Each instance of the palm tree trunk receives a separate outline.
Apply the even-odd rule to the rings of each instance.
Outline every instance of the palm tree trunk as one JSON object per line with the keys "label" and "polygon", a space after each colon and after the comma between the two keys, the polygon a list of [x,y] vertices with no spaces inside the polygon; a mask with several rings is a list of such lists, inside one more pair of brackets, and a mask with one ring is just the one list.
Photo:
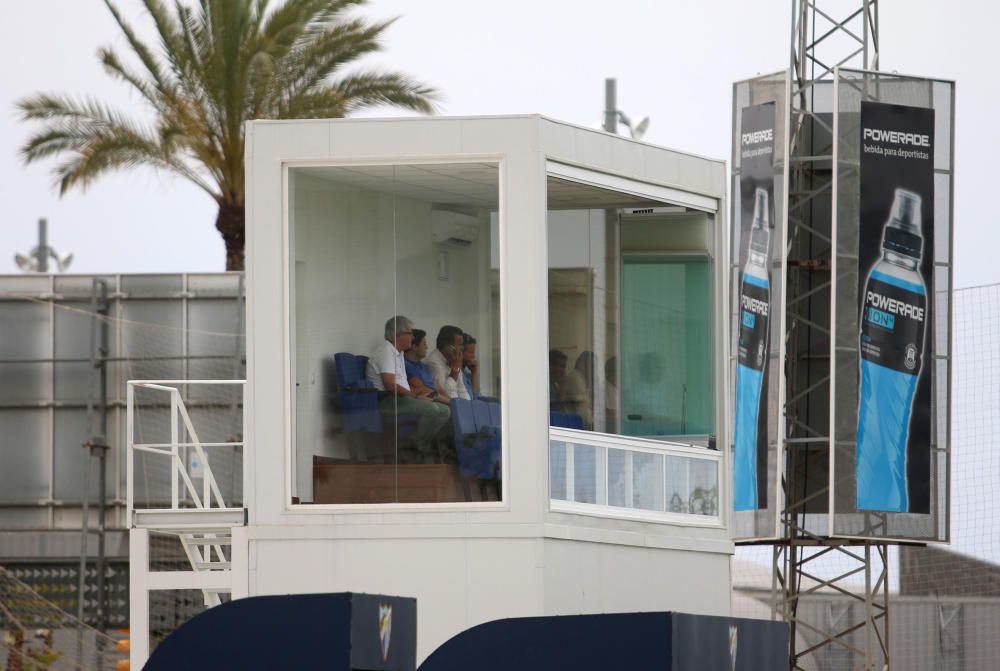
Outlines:
{"label": "palm tree trunk", "polygon": [[244,205],[220,201],[216,222],[216,227],[222,236],[225,244],[226,252],[226,271],[243,271],[245,254],[245,212]]}

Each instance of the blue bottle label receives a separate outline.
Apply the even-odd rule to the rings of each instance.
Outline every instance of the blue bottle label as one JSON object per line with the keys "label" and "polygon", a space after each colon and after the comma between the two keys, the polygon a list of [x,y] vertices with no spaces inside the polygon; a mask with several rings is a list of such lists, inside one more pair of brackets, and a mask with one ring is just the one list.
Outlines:
{"label": "blue bottle label", "polygon": [[913,437],[911,430],[913,400],[922,360],[926,316],[926,297],[923,287],[874,270],[865,288],[861,317],[860,350],[861,354],[857,440],[856,505],[858,509],[897,512],[910,512],[908,462]]}
{"label": "blue bottle label", "polygon": [[860,352],[863,359],[900,372],[915,375],[920,372],[925,328],[926,306],[926,296],[922,286],[904,281],[874,270],[866,287],[861,318],[861,331]]}
{"label": "blue bottle label", "polygon": [[769,285],[767,281],[751,275],[744,275],[740,299],[740,326],[738,350],[738,362],[744,366],[760,371],[764,368],[767,357],[767,339],[769,319],[770,297]]}

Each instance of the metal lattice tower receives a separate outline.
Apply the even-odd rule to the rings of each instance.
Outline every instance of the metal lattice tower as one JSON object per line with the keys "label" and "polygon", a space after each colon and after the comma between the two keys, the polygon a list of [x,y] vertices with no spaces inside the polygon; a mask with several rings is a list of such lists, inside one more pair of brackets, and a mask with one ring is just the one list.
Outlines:
{"label": "metal lattice tower", "polygon": [[[835,67],[841,66],[867,70],[878,69],[878,0],[792,0],[792,15],[788,105],[787,222],[786,393],[782,403],[785,422],[782,525],[773,555],[774,583],[777,613],[790,624],[790,668],[801,669],[807,655],[832,645],[855,660],[863,659],[865,670],[888,668],[888,597],[887,544],[829,538],[825,525],[811,521],[833,513],[827,507],[830,486],[829,455],[832,429],[830,425],[832,244],[833,126],[826,98],[831,93]],[[862,619],[832,621],[826,632],[798,618],[799,599],[811,593],[830,589],[864,603]],[[851,567],[832,578],[821,578],[817,563],[832,556]],[[847,585],[855,585],[864,576],[864,595]],[[802,642],[806,638],[816,642],[808,646]],[[864,644],[857,644],[862,631]]]}

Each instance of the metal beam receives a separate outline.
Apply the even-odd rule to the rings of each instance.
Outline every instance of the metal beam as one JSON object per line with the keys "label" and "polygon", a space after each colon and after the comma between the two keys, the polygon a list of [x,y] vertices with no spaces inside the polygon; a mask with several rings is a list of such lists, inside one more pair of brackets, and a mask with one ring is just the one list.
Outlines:
{"label": "metal beam", "polygon": [[[878,68],[877,0],[793,0],[789,56],[788,145],[787,233],[786,362],[787,378],[782,416],[785,420],[781,482],[785,494],[778,539],[775,543],[772,586],[775,612],[790,625],[790,669],[823,667],[822,659],[829,649],[845,650],[855,657],[851,667],[869,670],[888,668],[888,614],[887,545],[824,537],[809,530],[809,515],[822,514],[832,475],[822,469],[833,446],[829,413],[831,362],[829,355],[832,330],[829,307],[834,297],[835,278],[831,278],[829,264],[818,262],[832,255],[832,144],[835,140],[829,116],[834,110],[815,107],[822,86],[831,86],[835,67],[848,65],[862,69]],[[859,618],[848,608],[843,617],[822,627],[800,618],[799,605],[802,598],[820,593],[847,595],[864,606]],[[838,568],[834,577],[825,578],[819,562],[835,556],[850,566],[846,569]],[[851,552],[847,547],[863,547],[863,552]],[[864,577],[863,589],[858,583],[859,575]]]}

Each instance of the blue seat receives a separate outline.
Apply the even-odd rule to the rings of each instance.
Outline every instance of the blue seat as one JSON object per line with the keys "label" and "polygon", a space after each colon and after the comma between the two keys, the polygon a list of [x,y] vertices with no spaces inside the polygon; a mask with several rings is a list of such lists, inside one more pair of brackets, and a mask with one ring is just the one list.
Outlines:
{"label": "blue seat", "polygon": [[[499,480],[499,466],[500,442],[499,429],[490,425],[489,409],[484,405],[477,410],[476,403],[465,399],[453,398],[450,404],[459,473],[467,499],[471,499],[469,480],[474,477],[478,478],[485,498],[485,483]],[[499,499],[499,485],[497,484],[498,497]]]}
{"label": "blue seat", "polygon": [[559,411],[550,411],[550,426],[560,428],[565,428],[581,430],[584,428],[582,416],[578,414]]}
{"label": "blue seat", "polygon": [[488,402],[487,404],[489,408],[490,420],[491,425],[500,428],[502,421],[501,419],[500,402]]}
{"label": "blue seat", "polygon": [[493,403],[475,399],[472,404],[477,431],[482,435],[487,436],[487,443],[490,449],[490,467],[492,475],[487,479],[500,480],[501,454],[501,439],[500,410],[499,403]]}
{"label": "blue seat", "polygon": [[361,431],[372,433],[382,433],[383,427],[378,407],[378,393],[365,374],[368,357],[341,352],[334,355],[337,385],[337,406],[342,416],[344,431],[350,433]]}
{"label": "blue seat", "polygon": [[[336,390],[331,401],[341,414],[345,433],[381,434],[383,441],[398,435],[399,440],[407,440],[415,431],[419,418],[413,415],[402,414],[397,417],[382,415],[379,409],[379,392],[367,378],[366,369],[369,357],[340,351],[334,355],[334,367],[336,374]],[[387,460],[392,457],[394,451],[391,445],[386,445],[381,458]],[[358,455],[352,453],[352,459],[358,460]]]}
{"label": "blue seat", "polygon": [[485,401],[475,400],[471,402],[473,413],[477,430],[482,431],[488,430],[488,427],[493,426],[490,416],[489,407]]}

